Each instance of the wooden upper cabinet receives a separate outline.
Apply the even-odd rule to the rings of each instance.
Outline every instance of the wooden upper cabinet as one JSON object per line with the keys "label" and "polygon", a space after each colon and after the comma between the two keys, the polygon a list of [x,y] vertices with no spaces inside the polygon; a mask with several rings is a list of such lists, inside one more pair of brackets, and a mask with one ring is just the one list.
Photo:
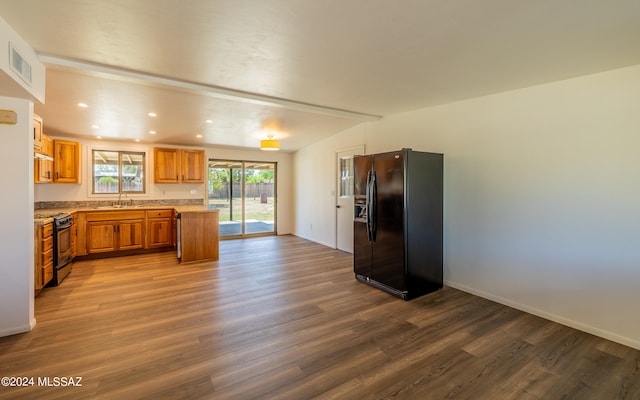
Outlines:
{"label": "wooden upper cabinet", "polygon": [[205,154],[204,150],[181,149],[171,148],[154,148],[154,183],[204,183],[204,162]]}
{"label": "wooden upper cabinet", "polygon": [[34,161],[34,183],[51,183],[53,176],[53,161],[44,159],[36,158]]}
{"label": "wooden upper cabinet", "polygon": [[43,133],[41,135],[41,144],[40,153],[41,153],[47,156],[52,157],[54,156],[54,140],[48,136]]}
{"label": "wooden upper cabinet", "polygon": [[54,142],[54,172],[53,181],[57,183],[81,183],[80,169],[80,162],[81,145],[77,142],[56,139]]}
{"label": "wooden upper cabinet", "polygon": [[42,142],[43,124],[42,118],[36,114],[34,114],[33,123],[34,127],[33,129],[33,133],[34,151],[41,151]]}
{"label": "wooden upper cabinet", "polygon": [[154,148],[154,183],[179,183],[180,167],[179,150],[171,148]]}
{"label": "wooden upper cabinet", "polygon": [[181,150],[182,182],[187,183],[204,183],[204,162],[205,154],[204,150]]}
{"label": "wooden upper cabinet", "polygon": [[[53,179],[53,163],[52,158],[46,158],[36,157],[34,160],[34,183],[50,183]],[[38,153],[43,154],[48,157],[53,157],[54,153],[53,139],[42,133],[41,138],[41,148],[35,152]]]}

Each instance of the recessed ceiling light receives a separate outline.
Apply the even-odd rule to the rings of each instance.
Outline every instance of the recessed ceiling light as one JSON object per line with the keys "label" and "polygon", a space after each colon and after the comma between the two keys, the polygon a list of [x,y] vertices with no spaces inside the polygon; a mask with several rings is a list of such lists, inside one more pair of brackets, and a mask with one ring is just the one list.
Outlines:
{"label": "recessed ceiling light", "polygon": [[102,139],[102,136],[96,136],[97,139]]}
{"label": "recessed ceiling light", "polygon": [[205,122],[209,124],[213,123],[213,120],[209,119],[205,120]]}
{"label": "recessed ceiling light", "polygon": [[89,107],[88,106],[88,104],[80,102],[81,103],[76,104],[80,107],[85,108]]}
{"label": "recessed ceiling light", "polygon": [[140,142],[140,139],[135,139],[136,142]]}
{"label": "recessed ceiling light", "polygon": [[201,134],[196,135],[197,138],[201,138],[204,136]]}
{"label": "recessed ceiling light", "polygon": [[149,131],[149,134],[155,135],[157,132],[153,130]]}
{"label": "recessed ceiling light", "polygon": [[96,124],[94,124],[93,123],[92,128],[96,129],[100,128],[100,126]]}
{"label": "recessed ceiling light", "polygon": [[158,115],[154,112],[150,112],[149,111],[148,116],[152,117],[156,117]]}

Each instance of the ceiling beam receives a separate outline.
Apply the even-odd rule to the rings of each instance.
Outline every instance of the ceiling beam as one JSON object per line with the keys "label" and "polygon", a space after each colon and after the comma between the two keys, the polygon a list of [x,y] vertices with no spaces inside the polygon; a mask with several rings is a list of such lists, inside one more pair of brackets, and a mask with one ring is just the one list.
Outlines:
{"label": "ceiling beam", "polygon": [[91,74],[106,76],[115,79],[122,79],[135,81],[143,83],[149,83],[176,88],[199,93],[222,99],[304,112],[363,121],[375,121],[383,116],[307,103],[294,100],[275,97],[196,82],[186,81],[112,66],[40,53],[37,58],[48,67],[76,70]]}

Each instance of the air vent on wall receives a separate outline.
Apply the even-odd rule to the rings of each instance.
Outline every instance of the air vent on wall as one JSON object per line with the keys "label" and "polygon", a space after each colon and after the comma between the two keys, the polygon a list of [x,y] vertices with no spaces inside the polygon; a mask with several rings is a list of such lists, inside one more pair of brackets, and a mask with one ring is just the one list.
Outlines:
{"label": "air vent on wall", "polygon": [[10,58],[10,63],[12,68],[25,83],[27,83],[30,87],[32,82],[32,77],[31,66],[21,55],[13,46],[10,42],[9,44]]}

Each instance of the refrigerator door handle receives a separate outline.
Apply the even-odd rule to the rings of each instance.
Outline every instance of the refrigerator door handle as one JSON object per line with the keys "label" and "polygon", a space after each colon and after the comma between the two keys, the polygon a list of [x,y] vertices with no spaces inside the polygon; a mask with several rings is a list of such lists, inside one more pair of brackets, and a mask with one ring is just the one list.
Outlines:
{"label": "refrigerator door handle", "polygon": [[366,194],[365,204],[366,210],[366,222],[367,236],[369,241],[372,242],[371,219],[371,205],[370,201],[371,197],[371,172],[373,171],[368,171],[367,175]]}
{"label": "refrigerator door handle", "polygon": [[370,203],[371,207],[369,213],[371,219],[370,228],[371,233],[370,236],[370,242],[376,242],[377,224],[377,186],[376,175],[375,170],[371,170],[371,176]]}

